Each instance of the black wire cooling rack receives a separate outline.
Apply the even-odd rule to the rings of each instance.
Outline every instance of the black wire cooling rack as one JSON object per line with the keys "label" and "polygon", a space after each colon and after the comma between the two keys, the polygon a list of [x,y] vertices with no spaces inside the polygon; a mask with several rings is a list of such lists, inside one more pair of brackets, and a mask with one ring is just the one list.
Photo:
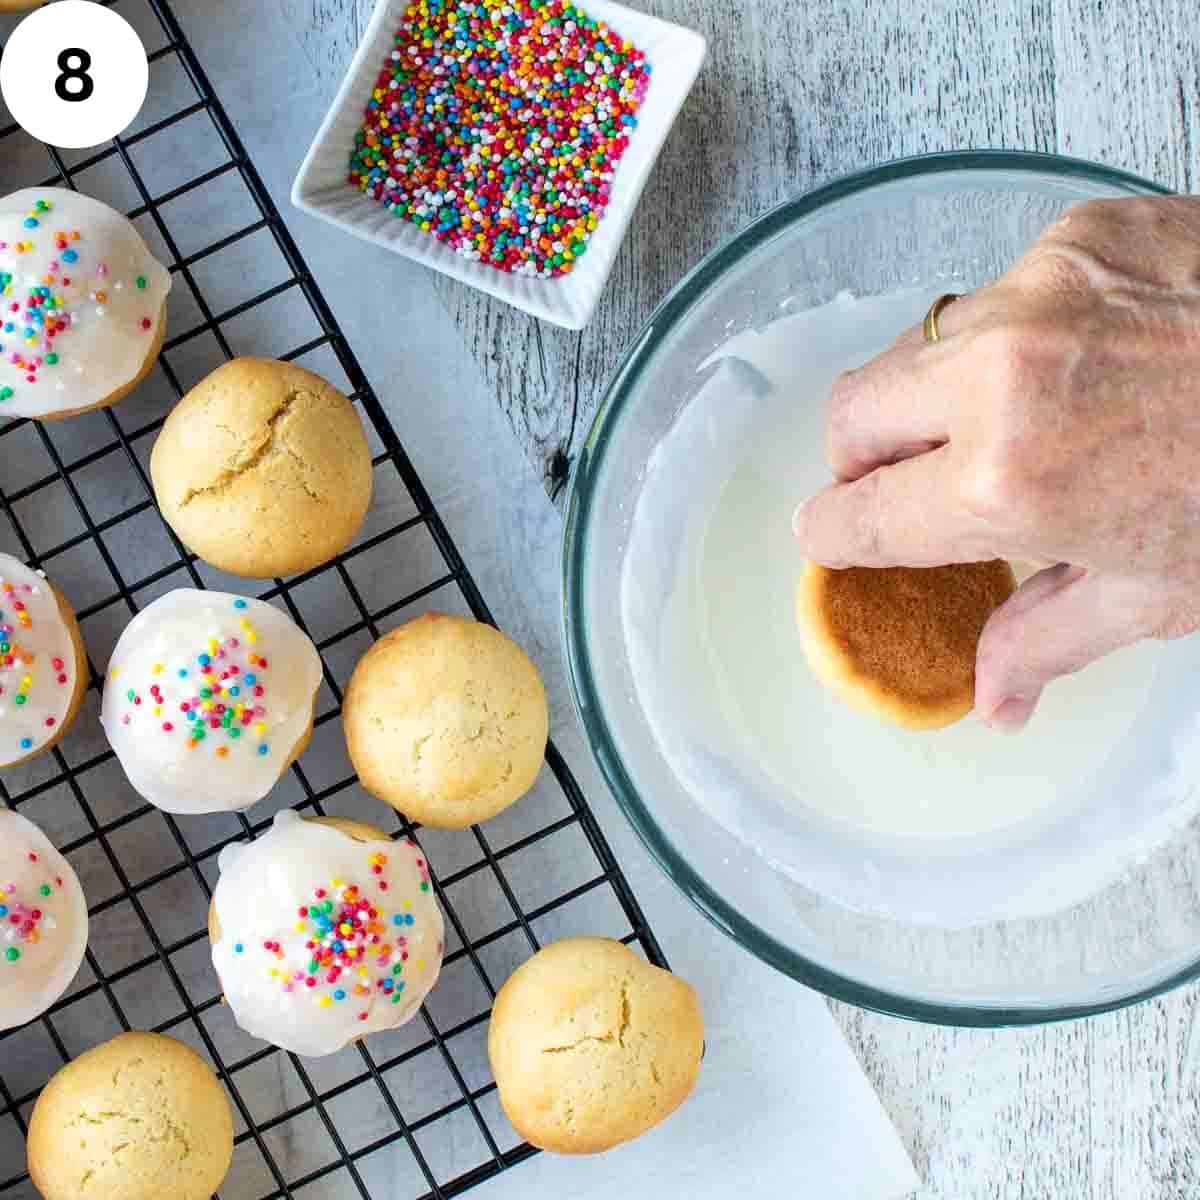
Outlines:
{"label": "black wire cooling rack", "polygon": [[[456,1196],[534,1154],[503,1117],[486,1062],[486,1030],[491,1001],[507,974],[546,940],[578,932],[615,935],[661,965],[664,957],[574,778],[553,744],[536,791],[486,827],[451,835],[411,826],[362,793],[345,756],[338,717],[344,683],[360,653],[383,631],[429,608],[468,612],[487,622],[490,612],[166,1],[105,0],[129,17],[152,49],[151,101],[172,111],[146,114],[128,135],[85,155],[68,155],[33,142],[13,124],[0,128],[0,191],[30,185],[75,187],[125,208],[174,275],[170,332],[155,376],[119,408],[52,426],[18,421],[0,426],[0,548],[45,569],[75,603],[93,661],[93,690],[72,732],[55,751],[0,779],[0,798],[44,827],[79,872],[90,901],[91,942],[73,990],[36,1023],[0,1036],[0,1200],[34,1198],[22,1148],[28,1115],[42,1085],[64,1061],[121,1030],[148,1028],[186,1040],[210,1060],[231,1097],[238,1129],[234,1163],[221,1199]],[[166,410],[207,370],[242,352],[303,362],[343,385],[361,407],[375,451],[376,501],[360,539],[333,564],[290,580],[264,583],[254,594],[281,603],[318,643],[326,670],[313,747],[272,797],[250,813],[175,820],[132,794],[98,730],[99,663],[136,610],[174,586],[247,587],[222,578],[186,552],[157,513],[144,464]],[[388,822],[423,845],[448,922],[444,977],[411,1025],[325,1059],[304,1061],[250,1039],[233,1025],[209,962],[205,918],[221,848],[263,829],[283,806]],[[214,149],[189,178],[170,177],[206,139]],[[299,345],[274,345],[281,332],[308,331]],[[253,294],[230,298],[230,280],[241,281]]]}

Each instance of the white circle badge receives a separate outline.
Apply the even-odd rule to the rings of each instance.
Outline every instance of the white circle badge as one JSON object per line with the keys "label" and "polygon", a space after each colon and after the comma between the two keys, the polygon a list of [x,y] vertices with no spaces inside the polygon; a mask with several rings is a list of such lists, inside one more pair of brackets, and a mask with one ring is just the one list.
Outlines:
{"label": "white circle badge", "polygon": [[97,146],[124,131],[139,113],[148,91],[149,69],[145,48],[131,25],[114,10],[91,0],[59,0],[32,13],[21,22],[8,40],[0,64],[0,91],[14,119],[35,139],[60,148],[81,149]]}

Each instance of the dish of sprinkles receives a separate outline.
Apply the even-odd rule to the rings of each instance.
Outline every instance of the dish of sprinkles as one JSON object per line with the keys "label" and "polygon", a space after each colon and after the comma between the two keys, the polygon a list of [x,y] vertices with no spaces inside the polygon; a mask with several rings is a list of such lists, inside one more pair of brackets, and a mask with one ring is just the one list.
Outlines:
{"label": "dish of sprinkles", "polygon": [[[79,321],[80,306],[89,305],[97,318],[106,317],[110,291],[123,291],[127,286],[144,292],[149,284],[144,275],[128,280],[112,278],[109,266],[103,262],[88,263],[85,235],[78,229],[54,228],[52,202],[39,199],[22,220],[24,235],[15,242],[0,240],[0,253],[14,268],[0,268],[0,359],[14,366],[25,383],[34,386],[51,382],[65,369],[63,344]],[[44,274],[19,271],[24,258],[32,262],[47,252],[46,239],[52,240],[53,248]],[[0,385],[0,403],[11,400],[17,392],[12,385]],[[143,333],[150,334],[156,322],[147,314],[139,322]],[[56,383],[58,390],[66,390],[60,378]]]}
{"label": "dish of sprinkles", "polygon": [[[268,938],[253,946],[237,941],[232,948],[236,956],[255,954],[264,960],[263,969],[283,994],[308,996],[318,1010],[350,1004],[360,1021],[368,1021],[370,1005],[375,1001],[399,1005],[406,985],[403,975],[409,959],[409,935],[416,923],[411,900],[388,895],[391,886],[384,876],[390,855],[384,850],[371,850],[367,855],[363,881],[335,877],[312,889],[296,907],[296,922],[286,942]],[[421,876],[420,890],[427,893],[431,888],[426,862],[419,854],[415,861]],[[424,960],[414,960],[414,968],[423,969]]]}
{"label": "dish of sprinkles", "polygon": [[[269,660],[257,651],[258,631],[248,617],[239,618],[239,634],[227,637],[211,634],[203,645],[151,665],[151,679],[144,687],[128,686],[124,693],[125,709],[120,721],[128,726],[139,708],[148,710],[158,726],[159,736],[186,738],[189,750],[209,749],[221,759],[236,751],[264,756],[270,754],[267,700]],[[247,609],[247,601],[239,598],[232,603],[239,612]],[[113,668],[109,675],[115,680],[120,679],[120,668]]]}
{"label": "dish of sprinkles", "polygon": [[[0,578],[0,715],[11,714],[22,719],[39,677],[46,676],[58,690],[72,686],[67,663],[61,658],[56,657],[39,663],[37,654],[22,644],[22,635],[27,639],[33,634],[34,622],[28,603],[38,594],[33,585],[14,583]],[[59,718],[52,714],[37,718],[44,740],[52,736],[57,728]],[[35,738],[27,734],[20,738],[18,745],[22,751],[31,751],[35,746]],[[8,708],[9,700],[14,707]]]}
{"label": "dish of sprinkles", "polygon": [[[0,881],[0,946],[4,947],[0,955],[0,972],[6,965],[17,965],[28,950],[39,943],[44,932],[52,932],[56,927],[55,919],[48,915],[41,906],[51,899],[56,889],[63,889],[63,879],[56,876],[53,887],[47,877],[32,894],[23,896],[16,883]],[[30,850],[26,856],[30,864],[36,866],[39,862],[39,854]]]}
{"label": "dish of sprinkles", "polygon": [[349,181],[397,216],[431,234],[466,259],[519,275],[548,278],[566,275],[585,252],[607,206],[616,169],[627,148],[650,82],[651,68],[643,53],[579,7],[561,0],[416,0],[408,7],[375,88],[351,158]]}

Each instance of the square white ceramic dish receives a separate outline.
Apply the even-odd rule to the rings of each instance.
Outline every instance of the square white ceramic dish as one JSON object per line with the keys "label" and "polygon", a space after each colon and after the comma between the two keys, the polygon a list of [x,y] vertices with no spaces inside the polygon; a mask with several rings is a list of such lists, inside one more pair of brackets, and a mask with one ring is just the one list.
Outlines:
{"label": "square white ceramic dish", "polygon": [[608,0],[580,0],[588,15],[603,21],[645,53],[654,73],[630,143],[617,169],[609,203],[585,254],[570,274],[547,280],[517,276],[465,259],[427,233],[398,217],[348,183],[348,167],[356,133],[361,128],[364,112],[409,0],[380,0],[348,74],[301,167],[291,197],[295,206],[344,230],[464,282],[549,322],[571,329],[582,329],[592,316],[641,193],[666,138],[707,54],[706,42],[699,34]]}

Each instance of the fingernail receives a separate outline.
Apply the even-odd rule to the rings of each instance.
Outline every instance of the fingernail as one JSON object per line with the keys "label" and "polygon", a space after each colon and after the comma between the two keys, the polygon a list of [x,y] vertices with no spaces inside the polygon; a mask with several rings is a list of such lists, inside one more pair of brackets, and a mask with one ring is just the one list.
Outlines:
{"label": "fingernail", "polygon": [[1017,696],[1005,699],[986,720],[991,727],[1001,732],[1015,733],[1024,728],[1031,716],[1036,705],[1036,699]]}
{"label": "fingernail", "polygon": [[805,514],[808,507],[808,502],[806,501],[797,506],[792,517],[792,532],[795,537],[802,537],[805,523]]}

